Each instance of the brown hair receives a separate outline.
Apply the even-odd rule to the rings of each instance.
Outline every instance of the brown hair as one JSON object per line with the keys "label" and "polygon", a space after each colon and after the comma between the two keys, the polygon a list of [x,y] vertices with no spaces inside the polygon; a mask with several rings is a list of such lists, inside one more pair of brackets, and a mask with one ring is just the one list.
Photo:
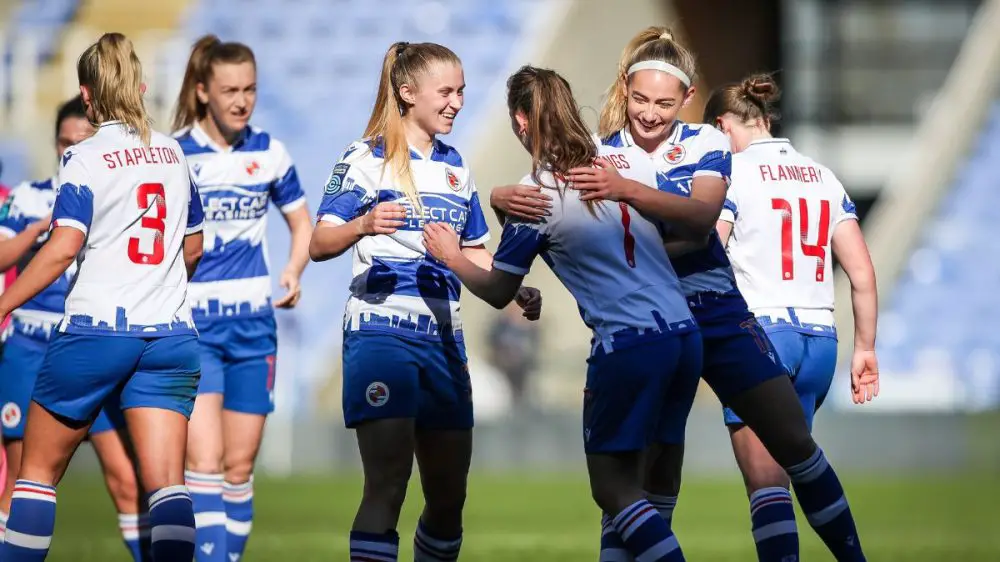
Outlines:
{"label": "brown hair", "polygon": [[126,125],[148,146],[151,138],[151,122],[144,105],[142,90],[142,66],[130,40],[121,33],[107,33],[84,51],[77,63],[78,83],[88,89],[90,95],[89,106],[95,124],[117,119]]}
{"label": "brown hair", "polygon": [[754,74],[740,82],[727,85],[717,89],[710,96],[706,104],[703,122],[713,126],[717,119],[728,113],[732,113],[745,123],[760,119],[769,131],[772,124],[781,117],[772,105],[780,98],[780,89],[770,74]]}
{"label": "brown hair", "polygon": [[633,64],[646,61],[662,61],[677,67],[685,73],[693,82],[696,71],[696,62],[692,53],[674,39],[673,32],[666,26],[652,26],[640,32],[627,44],[621,55],[615,80],[607,90],[605,102],[600,115],[599,126],[599,134],[604,138],[624,128],[627,123],[627,100],[628,70]]}
{"label": "brown hair", "polygon": [[256,66],[254,53],[247,45],[236,42],[222,42],[217,36],[209,34],[202,37],[194,44],[186,69],[178,99],[172,127],[175,131],[191,125],[207,116],[207,105],[200,102],[197,96],[197,84],[202,84],[206,87],[211,77],[214,64],[239,64],[248,62]]}
{"label": "brown hair", "polygon": [[[583,120],[569,83],[555,71],[524,65],[507,80],[507,102],[510,113],[522,112],[528,119],[527,132],[529,148],[532,158],[532,180],[541,185],[538,175],[541,170],[548,170],[557,175],[567,173],[571,168],[591,166],[598,153],[595,141]],[[593,201],[587,201],[590,213],[595,215]]]}
{"label": "brown hair", "polygon": [[408,145],[402,119],[409,110],[409,106],[400,96],[400,88],[405,84],[415,89],[419,78],[436,62],[450,63],[461,66],[461,62],[457,55],[447,47],[434,43],[416,43],[398,42],[390,46],[385,55],[375,103],[363,136],[371,142],[382,144],[384,149],[384,160],[383,175],[386,168],[390,169],[403,191],[418,210],[422,206],[413,180]]}

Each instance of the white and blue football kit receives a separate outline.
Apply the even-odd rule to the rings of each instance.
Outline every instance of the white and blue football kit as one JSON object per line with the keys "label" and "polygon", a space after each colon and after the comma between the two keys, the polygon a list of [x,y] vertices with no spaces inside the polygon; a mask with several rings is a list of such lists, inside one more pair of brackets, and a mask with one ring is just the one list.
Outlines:
{"label": "white and blue football kit", "polygon": [[463,246],[479,246],[489,239],[489,232],[471,173],[456,150],[436,139],[428,157],[411,148],[409,161],[421,204],[419,210],[406,197],[390,169],[386,169],[382,144],[360,141],[352,144],[332,170],[318,214],[319,220],[338,226],[365,214],[380,202],[395,202],[407,207],[406,223],[391,235],[365,236],[353,247],[353,278],[344,318],[343,377],[343,401],[346,426],[353,427],[364,421],[385,418],[414,418],[418,427],[426,429],[470,429],[473,424],[471,389],[459,307],[461,283],[448,268],[428,256],[421,240],[426,222],[444,222],[455,228]]}
{"label": "white and blue football kit", "polygon": [[199,376],[197,334],[186,297],[188,278],[182,253],[184,237],[202,229],[203,211],[180,147],[173,138],[154,132],[148,147],[120,121],[103,122],[94,135],[64,152],[58,177],[59,188],[52,212],[52,228],[77,228],[86,236],[68,292],[63,316],[49,345],[31,398],[51,412],[72,420],[93,420],[102,404],[113,394],[120,398],[120,408],[150,407],[171,410],[190,417]]}
{"label": "white and blue football kit", "polygon": [[[76,270],[75,262],[52,284],[11,314],[12,320],[4,336],[4,351],[0,364],[0,419],[5,439],[23,439],[26,415],[37,376],[42,364],[46,349],[56,326],[63,317],[65,301],[70,282]],[[11,238],[23,232],[29,225],[50,215],[56,196],[56,178],[41,181],[23,183],[14,188],[0,213],[0,236]],[[111,407],[102,410],[90,429],[91,435],[125,426],[120,410],[112,402]],[[47,232],[36,240],[32,247],[19,261],[15,267],[22,272],[49,236]]]}
{"label": "white and blue football kit", "polygon": [[[703,377],[724,404],[731,398],[772,378],[785,375],[773,347],[752,314],[739,291],[724,247],[713,228],[707,247],[671,259],[691,310],[701,329],[704,348]],[[677,121],[669,137],[652,153],[646,154],[657,170],[657,187],[664,192],[690,197],[693,179],[703,176],[717,177],[729,182],[732,168],[732,157],[728,139],[716,129],[702,124],[689,124]],[[623,147],[636,146],[627,128],[603,140],[605,145]]]}
{"label": "white and blue football kit", "polygon": [[[584,396],[583,433],[586,453],[606,453],[640,450],[655,442],[683,442],[685,425],[697,388],[703,354],[697,325],[683,295],[679,281],[665,251],[660,228],[624,203],[602,202],[593,206],[593,213],[572,189],[559,190],[551,172],[539,173],[539,182],[553,197],[552,215],[535,224],[508,218],[492,267],[519,276],[525,276],[535,258],[540,255],[576,300],[585,324],[594,331]],[[601,148],[600,155],[618,168],[622,176],[655,187],[656,171],[639,148]],[[535,185],[530,175],[519,183]]]}
{"label": "white and blue football kit", "polygon": [[[857,219],[855,206],[831,170],[795,150],[788,140],[776,138],[752,142],[744,151],[734,155],[732,182],[720,220],[734,224],[727,249],[740,291],[777,350],[783,364],[792,377],[810,426],[815,412],[825,399],[835,373],[837,354],[837,338],[833,315],[834,299],[831,242],[835,228],[844,221]],[[735,416],[727,412],[727,419],[736,420]]]}
{"label": "white and blue football kit", "polygon": [[274,410],[274,384],[277,332],[271,300],[271,286],[266,239],[268,209],[272,203],[284,214],[307,204],[295,167],[283,144],[258,128],[247,127],[240,139],[229,148],[218,147],[198,125],[194,125],[175,135],[188,160],[192,179],[198,187],[205,213],[204,253],[189,287],[189,297],[200,337],[202,376],[198,394],[222,393],[224,409],[265,416]]}

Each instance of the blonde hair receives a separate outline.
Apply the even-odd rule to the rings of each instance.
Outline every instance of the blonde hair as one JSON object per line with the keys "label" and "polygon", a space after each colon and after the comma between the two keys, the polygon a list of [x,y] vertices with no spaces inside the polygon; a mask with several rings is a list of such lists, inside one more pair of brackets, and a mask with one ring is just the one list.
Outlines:
{"label": "blonde hair", "polygon": [[673,33],[668,27],[654,26],[641,31],[627,44],[622,53],[615,80],[607,90],[599,121],[599,133],[601,137],[606,137],[624,128],[627,123],[627,89],[629,77],[627,73],[629,68],[636,63],[647,61],[661,61],[677,67],[693,80],[696,72],[696,62],[692,53],[674,39]]}
{"label": "blonde hair", "polygon": [[179,95],[173,121],[173,130],[179,130],[207,117],[207,105],[202,103],[197,96],[197,85],[201,84],[207,88],[215,64],[239,64],[248,62],[256,66],[254,53],[247,45],[236,42],[223,42],[215,35],[209,34],[202,37],[194,44],[186,69]]}
{"label": "blonde hair", "polygon": [[400,96],[400,87],[406,84],[415,89],[419,77],[429,69],[433,63],[440,62],[462,65],[456,54],[446,47],[433,43],[417,43],[397,42],[390,47],[384,57],[378,90],[374,106],[363,136],[373,144],[383,144],[385,163],[382,173],[389,169],[410,201],[418,209],[422,206],[412,175],[409,146],[405,134],[403,119],[410,107]]}
{"label": "blonde hair", "polygon": [[151,122],[144,105],[142,90],[142,66],[130,40],[121,33],[107,33],[83,52],[77,64],[78,79],[80,84],[89,90],[89,107],[93,121],[97,124],[111,120],[117,120],[127,125],[148,147],[151,137]]}
{"label": "blonde hair", "polygon": [[740,82],[726,85],[712,92],[706,104],[704,115],[704,123],[714,125],[717,119],[728,113],[732,113],[740,119],[745,125],[753,121],[760,120],[766,129],[770,130],[772,124],[780,118],[779,114],[773,104],[780,98],[781,92],[773,77],[768,74],[754,74]]}
{"label": "blonde hair", "polygon": [[[510,114],[521,112],[528,118],[527,135],[529,148],[532,158],[532,179],[541,186],[538,173],[545,168],[557,176],[567,174],[571,168],[591,166],[598,153],[596,144],[581,116],[569,83],[555,71],[525,65],[510,76],[507,82],[507,101]],[[586,201],[587,207],[591,214],[596,216],[594,201]]]}

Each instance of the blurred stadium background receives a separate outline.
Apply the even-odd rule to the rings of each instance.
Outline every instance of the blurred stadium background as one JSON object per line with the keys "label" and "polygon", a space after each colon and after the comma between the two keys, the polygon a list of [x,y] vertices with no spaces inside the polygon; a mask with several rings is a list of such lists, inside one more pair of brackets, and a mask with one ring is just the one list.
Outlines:
{"label": "blurred stadium background", "polygon": [[[988,524],[1000,495],[1000,282],[1000,247],[986,228],[1000,202],[1000,0],[615,0],[0,0],[0,182],[8,185],[53,174],[52,132],[55,107],[76,92],[75,57],[104,31],[120,31],[134,39],[145,66],[148,104],[161,131],[168,126],[191,43],[204,32],[247,43],[257,52],[259,95],[254,123],[287,143],[314,211],[330,168],[346,145],[361,134],[373,101],[382,55],[393,40],[435,41],[453,48],[463,60],[468,85],[465,106],[450,142],[469,160],[481,192],[519,179],[528,161],[510,133],[503,84],[509,72],[526,63],[555,68],[567,77],[592,124],[623,46],[640,27],[670,24],[700,59],[699,99],[683,116],[699,122],[704,93],[757,70],[775,71],[785,91],[779,133],[838,172],[858,206],[879,276],[882,309],[879,336],[883,394],[864,408],[852,407],[841,375],[815,429],[830,456],[856,479],[848,482],[867,541],[880,545],[877,560],[1000,560],[1000,541]],[[477,412],[476,455],[469,524],[468,559],[478,560],[593,559],[596,527],[583,475],[577,421],[588,336],[571,298],[541,266],[528,279],[545,291],[545,319],[532,328],[467,296],[464,305]],[[340,326],[350,273],[350,257],[308,267],[299,309],[279,314],[278,409],[270,421],[259,470],[264,487],[258,495],[261,513],[249,561],[288,553],[303,561],[347,552],[343,536],[358,493],[354,440],[340,418]],[[689,424],[688,480],[678,517],[682,540],[694,559],[745,560],[753,557],[735,466],[715,399],[704,390]],[[61,504],[60,527],[80,540],[57,542],[53,559],[122,559],[92,458],[80,454]],[[284,263],[289,239],[281,221],[273,220],[268,242],[275,272]],[[838,276],[842,342],[851,344],[849,288]],[[812,536],[803,538],[806,558],[824,556]],[[537,528],[555,525],[555,548]],[[106,524],[86,515],[92,507],[106,511]],[[556,506],[549,512],[522,498]]]}

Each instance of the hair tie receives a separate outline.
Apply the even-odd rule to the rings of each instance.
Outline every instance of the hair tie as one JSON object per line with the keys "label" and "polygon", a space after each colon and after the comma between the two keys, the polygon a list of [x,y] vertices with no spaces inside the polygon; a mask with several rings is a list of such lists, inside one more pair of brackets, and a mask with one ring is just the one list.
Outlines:
{"label": "hair tie", "polygon": [[401,43],[397,45],[396,52],[397,57],[399,56],[409,47],[410,43],[406,42],[401,42]]}

